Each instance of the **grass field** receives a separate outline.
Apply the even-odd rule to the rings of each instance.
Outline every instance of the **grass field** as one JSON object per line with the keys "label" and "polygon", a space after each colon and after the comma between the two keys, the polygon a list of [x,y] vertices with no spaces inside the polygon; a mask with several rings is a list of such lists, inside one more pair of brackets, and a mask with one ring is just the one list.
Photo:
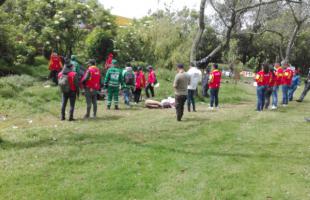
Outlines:
{"label": "grass field", "polygon": [[[303,118],[310,115],[310,96],[301,104],[293,102],[286,108],[281,108],[277,111],[255,112],[255,89],[250,85],[240,83],[236,86],[225,82],[220,92],[221,110],[210,111],[206,102],[199,103],[197,113],[185,113],[184,122],[176,123],[174,110],[149,110],[139,106],[129,109],[107,111],[103,102],[99,104],[98,119],[85,121],[81,119],[85,111],[85,103],[83,97],[77,104],[76,116],[79,120],[73,123],[59,121],[60,99],[57,87],[46,88],[39,82],[24,75],[20,84],[14,78],[0,79],[0,136],[0,199],[32,199],[117,199],[172,199],[233,200],[248,199],[253,200],[270,199],[306,200],[310,198],[310,124],[305,122]],[[161,88],[158,92],[161,97],[172,95],[171,78],[167,75],[161,82]],[[297,91],[297,97],[302,88]]]}

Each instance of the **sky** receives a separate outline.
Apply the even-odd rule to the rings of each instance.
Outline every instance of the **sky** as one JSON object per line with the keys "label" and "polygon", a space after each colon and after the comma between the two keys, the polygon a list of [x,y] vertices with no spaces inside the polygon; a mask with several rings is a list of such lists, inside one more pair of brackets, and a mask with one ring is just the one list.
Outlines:
{"label": "sky", "polygon": [[130,18],[140,18],[147,15],[149,10],[153,12],[157,10],[165,7],[165,5],[171,6],[172,11],[181,9],[185,6],[192,8],[198,11],[199,9],[200,4],[200,0],[99,0],[104,6],[105,8],[110,9],[112,14]]}

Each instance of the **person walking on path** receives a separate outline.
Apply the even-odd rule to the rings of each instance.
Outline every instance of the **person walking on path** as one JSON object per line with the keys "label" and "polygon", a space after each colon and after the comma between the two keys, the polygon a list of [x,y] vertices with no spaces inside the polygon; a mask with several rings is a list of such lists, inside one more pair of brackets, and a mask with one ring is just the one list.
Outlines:
{"label": "person walking on path", "polygon": [[123,86],[122,70],[118,68],[117,67],[117,60],[114,59],[113,58],[111,67],[108,70],[104,80],[104,84],[108,89],[108,98],[107,107],[108,111],[110,109],[112,104],[112,100],[114,100],[115,110],[118,110],[119,108],[119,90],[120,86]]}
{"label": "person walking on path", "polygon": [[300,97],[297,101],[298,102],[302,102],[310,89],[310,67],[309,69],[308,76],[306,80],[305,81],[305,86],[303,91]]}
{"label": "person walking on path", "polygon": [[144,73],[143,72],[142,67],[138,67],[137,71],[135,73],[135,86],[134,97],[134,101],[136,104],[140,102],[140,99],[142,90],[145,86],[145,82],[146,82]]}
{"label": "person walking on path", "polygon": [[213,109],[214,104],[216,109],[217,107],[218,109],[219,100],[218,96],[220,87],[221,79],[222,74],[221,73],[218,68],[218,65],[214,63],[212,72],[210,74],[209,79],[210,97],[210,109]]}
{"label": "person walking on path", "polygon": [[148,75],[147,84],[145,90],[147,98],[150,98],[149,90],[151,92],[151,96],[154,97],[155,95],[154,90],[154,86],[156,83],[157,82],[155,73],[152,66],[148,66],[147,71],[148,69]]}
{"label": "person walking on path", "polygon": [[135,75],[133,71],[131,66],[128,65],[125,69],[125,72],[123,78],[124,85],[123,89],[125,104],[128,106],[130,106],[130,98],[132,93],[130,93],[134,90],[135,86]]}
{"label": "person walking on path", "polygon": [[49,78],[51,78],[53,82],[57,85],[58,85],[58,74],[62,69],[62,64],[61,59],[58,55],[57,53],[52,53],[50,59],[49,63],[49,67],[50,73]]}
{"label": "person walking on path", "polygon": [[178,72],[175,77],[173,85],[175,92],[175,103],[176,111],[177,121],[181,121],[184,111],[184,105],[187,98],[188,92],[187,88],[190,82],[190,77],[184,70],[184,65],[182,64],[178,64],[177,67]]}
{"label": "person walking on path", "polygon": [[270,82],[270,75],[269,68],[268,64],[264,64],[263,67],[263,69],[257,73],[255,77],[255,81],[257,82],[257,109],[255,109],[259,112],[263,111],[264,106],[265,102],[265,93],[267,86]]}
{"label": "person walking on path", "polygon": [[85,114],[84,118],[87,119],[90,117],[91,106],[93,106],[93,117],[96,118],[97,110],[97,95],[100,89],[101,85],[101,74],[99,68],[97,68],[96,63],[94,59],[92,59],[88,62],[88,66],[89,66],[83,77],[81,81],[85,88],[85,94],[87,106],[86,114]]}
{"label": "person walking on path", "polygon": [[282,87],[282,92],[283,96],[282,100],[282,104],[285,108],[288,104],[288,90],[292,82],[293,75],[293,71],[290,68],[288,63],[286,63],[283,65],[284,71],[283,70]]}
{"label": "person walking on path", "polygon": [[70,60],[67,60],[63,69],[58,75],[59,85],[61,89],[62,93],[62,100],[61,115],[61,119],[62,121],[66,119],[65,115],[66,107],[68,101],[69,99],[70,104],[69,121],[74,121],[74,113],[76,98],[79,94],[79,84],[78,75],[77,73],[73,71],[73,66],[70,62]]}
{"label": "person walking on path", "polygon": [[274,67],[275,73],[275,84],[273,88],[272,95],[272,108],[273,110],[277,109],[278,105],[278,94],[279,88],[282,84],[283,70],[283,69],[280,65],[279,63],[276,63]]}
{"label": "person walking on path", "polygon": [[191,110],[191,104],[194,112],[196,112],[195,101],[194,97],[197,89],[198,83],[201,81],[202,75],[201,71],[192,63],[190,67],[190,68],[187,73],[190,77],[190,83],[188,86],[188,91],[187,104],[188,112],[192,111]]}

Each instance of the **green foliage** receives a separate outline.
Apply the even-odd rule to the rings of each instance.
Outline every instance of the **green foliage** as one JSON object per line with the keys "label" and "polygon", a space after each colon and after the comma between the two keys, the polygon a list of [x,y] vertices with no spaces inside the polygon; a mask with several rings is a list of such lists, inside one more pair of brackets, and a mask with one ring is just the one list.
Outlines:
{"label": "green foliage", "polygon": [[107,31],[103,29],[99,28],[96,28],[87,36],[86,41],[86,46],[88,54],[89,57],[94,58],[99,62],[104,62],[110,52],[111,53],[113,50],[113,36],[111,31]]}
{"label": "green foliage", "polygon": [[259,64],[258,59],[254,57],[253,57],[246,63],[245,67],[249,69],[255,69]]}
{"label": "green foliage", "polygon": [[4,77],[0,79],[0,96],[4,97],[5,98],[12,98],[16,96],[26,87],[32,86],[34,84],[35,80],[35,79],[28,75],[22,75],[20,76],[16,75],[14,76],[10,76]]}

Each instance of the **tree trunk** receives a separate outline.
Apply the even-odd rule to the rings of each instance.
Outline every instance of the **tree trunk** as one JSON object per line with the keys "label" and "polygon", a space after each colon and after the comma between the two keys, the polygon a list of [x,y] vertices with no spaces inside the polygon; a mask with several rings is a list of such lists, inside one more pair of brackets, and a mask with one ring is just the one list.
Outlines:
{"label": "tree trunk", "polygon": [[198,46],[200,42],[205,28],[205,24],[204,19],[205,21],[205,10],[206,0],[201,0],[200,8],[199,23],[199,28],[196,35],[194,42],[193,40],[192,50],[191,48],[190,62],[196,61],[197,56],[197,52]]}
{"label": "tree trunk", "polygon": [[297,23],[295,26],[294,30],[290,38],[286,51],[285,57],[283,61],[285,63],[289,63],[289,59],[291,52],[292,49],[295,41],[297,37],[297,34],[300,29],[301,25],[300,23]]}

